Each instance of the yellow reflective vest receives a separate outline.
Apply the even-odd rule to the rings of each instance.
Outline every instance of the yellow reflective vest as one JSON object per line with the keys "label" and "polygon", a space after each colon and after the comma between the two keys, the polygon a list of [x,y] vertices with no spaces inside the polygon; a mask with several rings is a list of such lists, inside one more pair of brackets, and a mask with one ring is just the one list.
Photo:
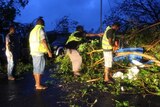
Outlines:
{"label": "yellow reflective vest", "polygon": [[107,36],[108,29],[109,31],[111,28],[109,25],[106,29],[102,39],[102,46],[103,50],[108,50],[108,51],[113,49],[112,45],[110,44],[108,39]]}
{"label": "yellow reflective vest", "polygon": [[[40,25],[36,25],[31,32],[29,38],[30,49],[30,53],[31,55],[35,55],[39,56],[42,55],[42,54],[47,52],[48,50],[44,47],[42,43],[41,44],[40,32],[43,28],[45,26]],[[46,37],[45,38],[46,40]]]}
{"label": "yellow reflective vest", "polygon": [[67,44],[72,41],[77,41],[77,42],[82,40],[82,38],[78,37],[77,37],[74,35],[80,31],[76,31],[70,35],[69,38],[66,43]]}

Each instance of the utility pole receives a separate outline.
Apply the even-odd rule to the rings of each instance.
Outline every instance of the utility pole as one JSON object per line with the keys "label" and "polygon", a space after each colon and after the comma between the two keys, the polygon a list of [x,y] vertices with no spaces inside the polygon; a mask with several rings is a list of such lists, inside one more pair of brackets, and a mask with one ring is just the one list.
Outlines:
{"label": "utility pole", "polygon": [[103,5],[102,1],[103,0],[100,0],[100,32],[102,32],[102,3]]}
{"label": "utility pole", "polygon": [[[102,0],[100,0],[100,23],[99,32],[102,33]],[[99,44],[101,47],[101,43],[102,39],[100,36],[99,40]]]}

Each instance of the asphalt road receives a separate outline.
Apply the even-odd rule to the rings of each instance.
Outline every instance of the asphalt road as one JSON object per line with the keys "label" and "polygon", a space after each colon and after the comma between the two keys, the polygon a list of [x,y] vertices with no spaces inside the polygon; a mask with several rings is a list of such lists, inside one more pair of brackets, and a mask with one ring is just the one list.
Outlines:
{"label": "asphalt road", "polygon": [[[44,77],[42,81],[43,81],[42,83],[47,85],[48,87],[46,90],[40,91],[35,90],[34,84],[34,80],[32,74],[33,73],[29,73],[18,79],[14,81],[8,81],[7,78],[2,75],[0,75],[0,107],[66,107],[67,105],[61,103],[61,102],[63,99],[64,94],[58,86],[57,80],[55,80],[52,78],[50,78],[49,73],[45,73]],[[52,84],[46,84],[47,79],[48,80],[50,80],[54,83]]]}
{"label": "asphalt road", "polygon": [[[63,91],[62,90],[59,86],[60,86],[59,80],[57,80],[53,78],[50,77],[50,74],[55,73],[52,71],[46,71],[42,80],[42,83],[47,85],[48,87],[46,90],[40,91],[35,90],[34,84],[34,80],[31,72],[14,81],[8,81],[6,77],[2,74],[0,72],[0,107],[69,107],[69,105],[65,100],[67,93]],[[101,93],[103,94],[99,94],[98,101],[94,106],[95,107],[113,107],[110,105],[113,105],[113,101],[112,100],[116,98],[117,100],[122,102],[125,101],[129,101],[130,103],[130,105],[135,105],[135,107],[160,107],[160,105],[159,101],[160,97],[158,96],[156,96],[148,95],[144,97],[143,95],[134,95],[130,94],[126,95],[120,95],[116,97],[112,95],[111,97],[110,94]]]}

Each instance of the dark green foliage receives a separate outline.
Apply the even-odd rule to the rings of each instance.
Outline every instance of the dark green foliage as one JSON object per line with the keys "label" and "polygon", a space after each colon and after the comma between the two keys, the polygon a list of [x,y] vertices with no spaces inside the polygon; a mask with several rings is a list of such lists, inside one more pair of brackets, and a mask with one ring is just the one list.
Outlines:
{"label": "dark green foliage", "polygon": [[30,1],[26,0],[1,0],[0,3],[0,17],[1,15],[0,20],[0,27],[3,27],[4,30],[4,28],[8,28],[8,27],[14,20],[17,14],[18,16],[20,13],[20,9],[25,7],[28,3]]}
{"label": "dark green foliage", "polygon": [[137,28],[141,27],[145,25],[153,24],[154,23],[159,22],[160,18],[160,4],[159,0],[123,0],[111,11],[111,14],[107,15],[104,21],[104,24],[107,25],[111,24],[113,22],[118,21],[122,23],[122,27],[123,31],[130,31],[134,28]]}
{"label": "dark green foliage", "polygon": [[17,76],[21,75],[25,73],[32,72],[33,71],[33,67],[32,64],[28,63],[28,64],[22,62],[18,62],[17,66],[16,64],[16,68],[15,71],[16,69],[16,74]]}
{"label": "dark green foliage", "polygon": [[[116,96],[123,94],[145,95],[149,94],[150,95],[160,95],[160,75],[159,70],[160,72],[160,67],[154,65],[154,64],[149,67],[145,68],[141,68],[139,73],[134,79],[122,78],[124,79],[119,78],[115,79],[115,83],[106,85],[103,81],[103,72],[104,68],[103,61],[98,64],[94,64],[99,60],[104,57],[103,56],[102,52],[96,52],[91,55],[87,53],[101,48],[100,44],[98,40],[94,40],[89,43],[84,43],[80,45],[78,50],[82,57],[83,61],[81,73],[82,73],[82,76],[78,78],[74,78],[72,74],[71,68],[71,64],[68,56],[59,56],[56,60],[60,68],[54,76],[62,79],[62,83],[66,83],[62,86],[69,94],[67,98],[66,98],[69,105],[74,106],[93,106],[99,101],[98,97],[100,93],[104,94],[105,93],[110,93]],[[160,4],[159,4],[158,0],[153,1],[153,0],[126,0],[120,4],[118,8],[114,10],[111,16],[106,19],[104,23],[109,24],[107,23],[113,22],[118,20],[118,21],[122,22],[122,30],[127,31],[125,35],[125,42],[128,42],[128,47],[144,47],[146,53],[152,56],[155,56],[160,61],[160,47],[159,43],[157,44],[149,50],[147,45],[151,46],[160,39],[159,36],[160,34],[159,29],[159,25],[142,31],[138,32],[141,28],[145,28],[148,24],[155,23],[160,17],[154,16],[153,15],[159,14],[159,11],[156,11],[156,13],[151,13],[150,11],[154,11],[149,6],[153,7],[154,5],[155,10],[159,10],[158,8]],[[122,61],[114,63],[112,71],[114,73],[118,71],[119,69],[127,72],[130,65],[128,60],[124,60],[126,61]],[[122,101],[119,101],[113,98],[114,102],[114,106],[119,107],[126,107],[130,106],[130,102],[126,100]],[[92,79],[99,79],[95,82],[88,83],[87,81]],[[148,10],[148,12],[144,12],[147,11],[141,7],[146,6]],[[130,39],[133,35],[135,38]],[[142,16],[142,12],[144,13]],[[126,73],[123,74],[126,75]]]}
{"label": "dark green foliage", "polygon": [[55,26],[54,31],[58,33],[62,33],[66,34],[73,30],[76,30],[74,28],[77,26],[78,22],[69,18],[69,16],[63,16],[58,22],[57,20],[56,27]]}
{"label": "dark green foliage", "polygon": [[116,105],[115,107],[129,107],[129,103],[130,102],[126,101],[121,102],[116,100],[115,99]]}
{"label": "dark green foliage", "polygon": [[[88,106],[92,106],[97,103],[99,95],[94,93],[105,93],[107,92],[117,96],[121,94],[147,94],[160,95],[160,84],[159,86],[160,80],[160,73],[159,75],[160,68],[156,66],[153,65],[152,67],[146,68],[141,69],[138,75],[135,79],[129,79],[125,78],[123,79],[119,78],[115,79],[115,83],[106,85],[103,81],[103,71],[104,67],[103,66],[103,62],[99,64],[95,65],[94,64],[95,62],[99,60],[103,57],[102,52],[98,52],[94,53],[91,55],[87,54],[87,53],[97,49],[100,49],[99,41],[98,40],[94,40],[89,43],[84,43],[80,45],[78,50],[80,51],[82,58],[83,56],[83,60],[82,71],[81,69],[82,76],[78,78],[74,78],[72,74],[71,67],[71,63],[68,56],[60,56],[56,58],[56,62],[59,66],[60,70],[59,69],[55,75],[54,73],[54,77],[57,77],[63,80],[62,83],[66,83],[62,87],[67,90],[66,91],[70,93],[67,98],[68,100],[69,105],[73,105],[75,106],[77,105],[82,106],[86,105]],[[119,69],[126,69],[126,72],[129,66],[130,66],[128,61],[127,60],[123,62],[118,62],[117,61],[118,65],[115,63],[113,67],[113,71],[115,72]],[[119,107],[126,107],[130,104],[129,103],[128,101],[119,101],[115,99],[114,98],[115,102],[114,106]],[[86,83],[87,80],[95,79],[99,77],[99,80],[95,82]]]}

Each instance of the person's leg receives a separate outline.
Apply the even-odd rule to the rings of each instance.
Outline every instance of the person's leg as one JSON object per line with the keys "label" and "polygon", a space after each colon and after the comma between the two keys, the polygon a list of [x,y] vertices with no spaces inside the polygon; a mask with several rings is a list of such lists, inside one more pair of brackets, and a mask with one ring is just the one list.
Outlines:
{"label": "person's leg", "polygon": [[35,84],[35,86],[40,86],[40,76],[39,75],[41,74],[34,74]]}
{"label": "person's leg", "polygon": [[72,49],[73,50],[69,50],[68,48],[67,52],[69,56],[72,63],[72,70],[74,74],[74,75],[79,76],[80,76],[79,70],[80,70],[82,62],[82,58],[77,51]]}
{"label": "person's leg", "polygon": [[11,69],[10,64],[10,59],[7,55],[7,72],[8,78],[11,74],[11,72],[10,67]]}
{"label": "person's leg", "polygon": [[16,77],[16,70],[17,60],[17,56],[15,52],[13,52],[12,56],[13,54],[13,65],[12,76],[15,77]]}
{"label": "person's leg", "polygon": [[76,60],[73,61],[73,67],[74,65],[73,71],[75,76],[80,76],[81,75],[80,72],[81,67],[82,63],[82,58],[78,52],[79,51],[75,51],[75,56]]}
{"label": "person's leg", "polygon": [[33,63],[34,71],[33,69],[34,75],[33,73],[35,81],[35,85],[36,89],[46,89],[47,87],[42,86],[41,83],[41,78],[44,71],[45,64],[45,60],[43,56],[34,57],[36,56],[32,57],[33,59]]}
{"label": "person's leg", "polygon": [[104,81],[107,82],[109,81],[110,68],[112,67],[112,63],[113,59],[112,56],[112,52],[108,51],[110,52],[104,52],[104,59],[105,63],[104,76]]}
{"label": "person's leg", "polygon": [[7,66],[8,80],[15,80],[15,79],[12,75],[12,73],[14,65],[13,60],[13,56],[11,52],[7,51],[6,53],[7,59],[7,64],[8,62]]}
{"label": "person's leg", "polygon": [[109,68],[107,67],[105,67],[104,72],[104,80],[105,82],[109,81]]}
{"label": "person's leg", "polygon": [[38,89],[45,89],[48,88],[42,85],[41,84],[41,79],[42,75],[40,74],[34,74],[35,84],[35,88]]}
{"label": "person's leg", "polygon": [[48,88],[42,85],[41,84],[41,79],[42,75],[38,74],[34,74],[35,82],[35,87],[37,90],[40,89],[45,89]]}

